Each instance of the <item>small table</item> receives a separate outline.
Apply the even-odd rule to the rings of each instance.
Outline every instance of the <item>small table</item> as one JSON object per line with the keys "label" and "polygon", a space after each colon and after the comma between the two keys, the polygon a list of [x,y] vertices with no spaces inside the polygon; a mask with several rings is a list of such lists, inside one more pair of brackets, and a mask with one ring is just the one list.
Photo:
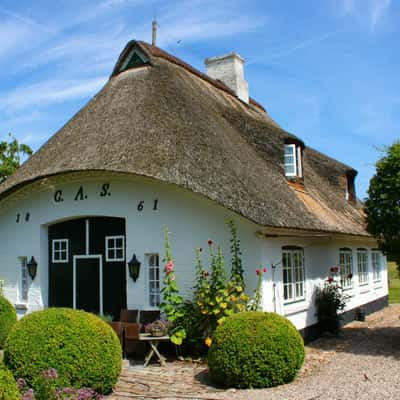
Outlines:
{"label": "small table", "polygon": [[148,353],[145,358],[144,367],[147,367],[151,359],[154,355],[156,355],[159,361],[161,366],[165,366],[165,357],[164,357],[159,353],[158,349],[158,345],[162,342],[169,341],[170,337],[166,335],[164,336],[156,337],[158,336],[152,336],[149,334],[144,333],[139,335],[139,340],[148,342],[150,345],[150,349]]}

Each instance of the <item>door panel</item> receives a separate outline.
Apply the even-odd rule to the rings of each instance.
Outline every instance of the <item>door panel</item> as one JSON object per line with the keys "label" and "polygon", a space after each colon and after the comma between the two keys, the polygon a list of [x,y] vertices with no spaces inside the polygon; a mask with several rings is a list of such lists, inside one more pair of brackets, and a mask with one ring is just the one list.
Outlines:
{"label": "door panel", "polygon": [[84,310],[98,315],[100,311],[100,277],[99,258],[86,258],[76,260],[76,308]]}

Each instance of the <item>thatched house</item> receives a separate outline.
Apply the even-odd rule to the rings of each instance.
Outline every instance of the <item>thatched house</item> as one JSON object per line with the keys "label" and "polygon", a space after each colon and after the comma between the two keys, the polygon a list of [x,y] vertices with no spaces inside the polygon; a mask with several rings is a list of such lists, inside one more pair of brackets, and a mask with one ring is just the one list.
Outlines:
{"label": "thatched house", "polygon": [[[101,91],[0,187],[0,278],[5,279],[5,293],[23,312],[49,306],[69,306],[118,315],[120,308],[157,308],[164,246],[164,227],[169,226],[179,283],[185,295],[190,296],[194,273],[194,247],[203,246],[209,237],[222,244],[228,256],[229,234],[224,222],[230,218],[236,222],[241,240],[247,285],[251,288],[256,283],[255,268],[268,266],[263,285],[263,307],[286,315],[302,330],[316,323],[313,301],[314,288],[326,278],[332,266],[340,265],[343,285],[351,296],[348,311],[364,305],[368,312],[387,303],[386,259],[376,249],[376,243],[366,230],[363,211],[357,201],[354,188],[355,170],[311,148],[300,139],[282,129],[257,102],[250,98],[243,72],[243,60],[234,53],[206,60],[207,75],[156,47],[143,42],[131,41],[124,49],[109,80]],[[134,254],[142,264],[139,277],[135,282],[128,274],[128,263]],[[33,281],[29,276],[28,268],[33,256],[37,263],[37,274]]]}

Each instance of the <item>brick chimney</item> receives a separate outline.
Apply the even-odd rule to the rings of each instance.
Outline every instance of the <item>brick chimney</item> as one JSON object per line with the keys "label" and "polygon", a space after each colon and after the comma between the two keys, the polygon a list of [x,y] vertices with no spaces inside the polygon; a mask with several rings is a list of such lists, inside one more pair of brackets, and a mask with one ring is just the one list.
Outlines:
{"label": "brick chimney", "polygon": [[205,61],[207,75],[214,79],[217,79],[221,81],[233,91],[239,99],[248,104],[249,102],[249,95],[248,84],[244,77],[244,59],[237,54],[233,52],[226,55],[216,57],[208,58]]}

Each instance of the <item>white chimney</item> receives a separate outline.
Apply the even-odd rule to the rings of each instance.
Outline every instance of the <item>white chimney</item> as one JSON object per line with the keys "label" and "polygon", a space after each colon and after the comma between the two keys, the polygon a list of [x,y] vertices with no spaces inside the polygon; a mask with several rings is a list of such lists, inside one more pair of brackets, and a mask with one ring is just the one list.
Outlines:
{"label": "white chimney", "polygon": [[249,103],[249,95],[248,84],[244,77],[244,67],[243,69],[244,59],[234,52],[223,56],[208,58],[205,61],[207,75],[214,79],[220,80],[232,90],[233,90],[237,97],[246,103]]}

